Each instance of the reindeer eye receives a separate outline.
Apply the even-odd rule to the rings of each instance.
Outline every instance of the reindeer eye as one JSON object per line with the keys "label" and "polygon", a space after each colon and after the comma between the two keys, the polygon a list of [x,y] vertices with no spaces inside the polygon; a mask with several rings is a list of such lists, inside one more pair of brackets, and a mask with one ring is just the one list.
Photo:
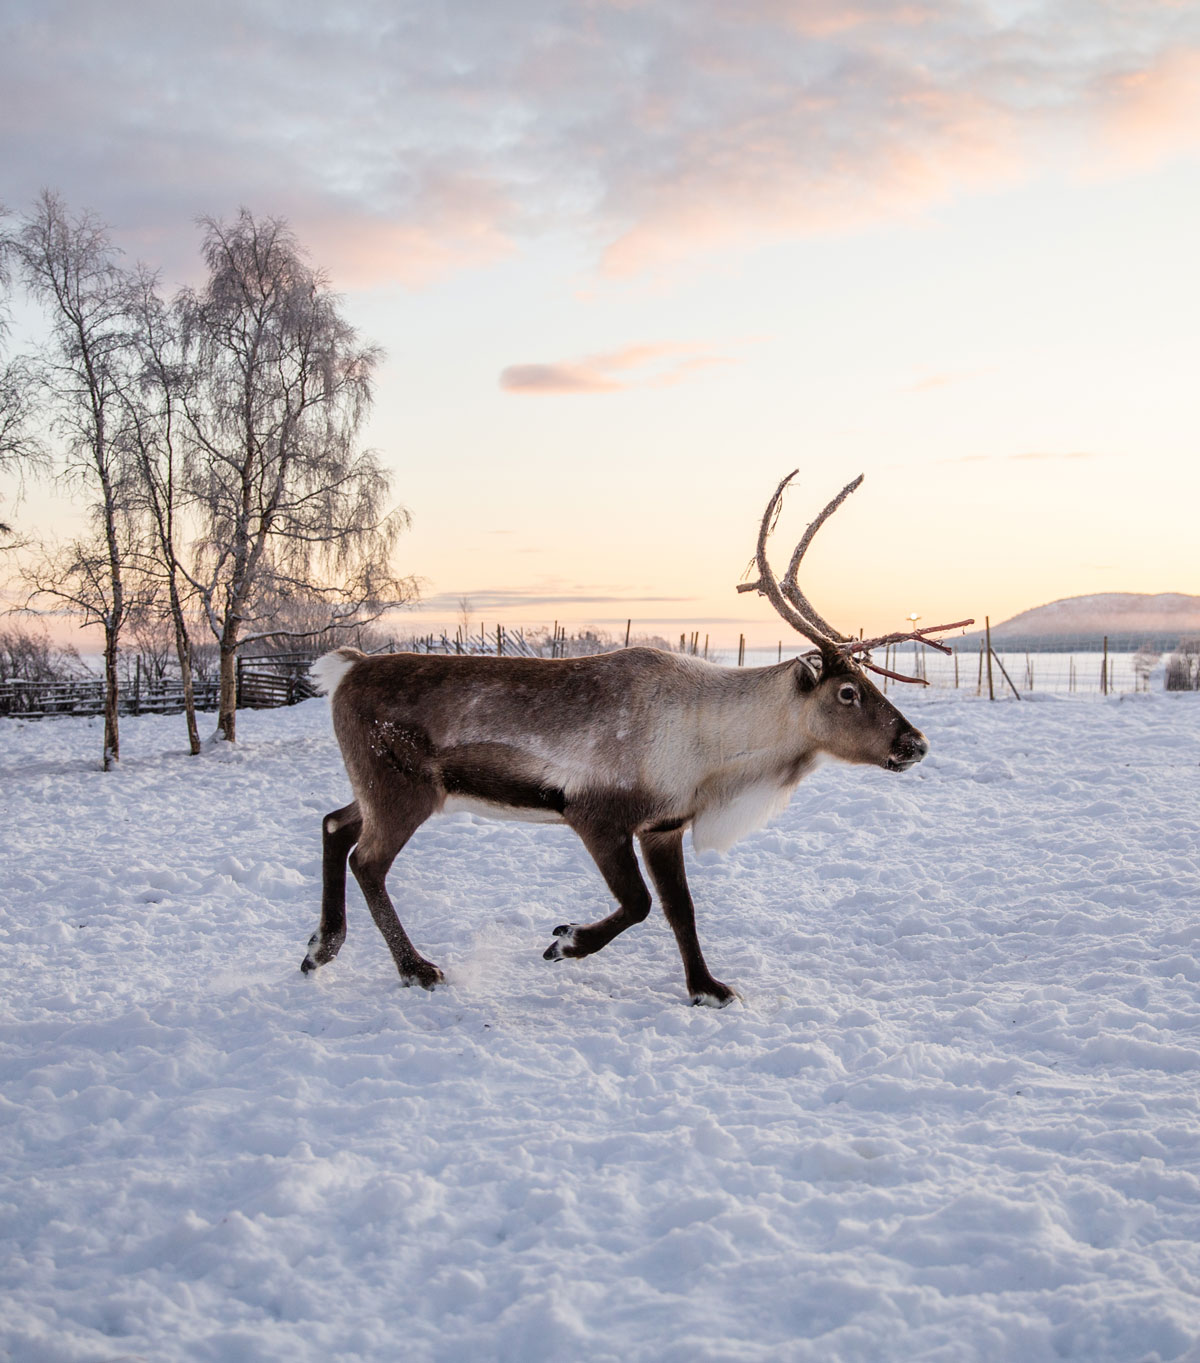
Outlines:
{"label": "reindeer eye", "polygon": [[838,687],[837,696],[840,703],[849,705],[857,703],[859,698],[857,687],[850,683],[844,683]]}

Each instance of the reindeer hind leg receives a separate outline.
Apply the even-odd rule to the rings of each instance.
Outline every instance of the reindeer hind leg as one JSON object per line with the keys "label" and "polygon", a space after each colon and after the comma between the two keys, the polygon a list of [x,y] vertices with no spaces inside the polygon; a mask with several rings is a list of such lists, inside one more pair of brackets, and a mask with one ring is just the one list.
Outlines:
{"label": "reindeer hind leg", "polygon": [[322,826],[323,872],[321,915],[319,927],[309,940],[307,953],[301,964],[302,973],[307,974],[334,959],[343,945],[346,933],[345,900],[347,860],[362,831],[363,822],[357,801],[325,815]]}
{"label": "reindeer hind leg", "polygon": [[418,952],[401,924],[386,888],[386,876],[396,856],[419,826],[429,817],[434,807],[432,789],[424,784],[409,786],[404,800],[398,799],[389,809],[390,817],[385,824],[374,820],[368,810],[363,822],[363,829],[348,861],[373,917],[391,952],[403,983],[431,989],[444,979],[442,971]]}

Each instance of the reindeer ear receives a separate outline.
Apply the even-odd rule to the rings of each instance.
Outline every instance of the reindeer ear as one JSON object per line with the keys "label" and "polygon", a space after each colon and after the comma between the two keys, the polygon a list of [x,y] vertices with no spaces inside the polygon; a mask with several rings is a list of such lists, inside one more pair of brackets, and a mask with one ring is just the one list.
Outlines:
{"label": "reindeer ear", "polygon": [[820,657],[815,655],[806,655],[796,658],[795,663],[795,675],[798,688],[802,693],[810,692],[817,686],[821,678],[822,666]]}

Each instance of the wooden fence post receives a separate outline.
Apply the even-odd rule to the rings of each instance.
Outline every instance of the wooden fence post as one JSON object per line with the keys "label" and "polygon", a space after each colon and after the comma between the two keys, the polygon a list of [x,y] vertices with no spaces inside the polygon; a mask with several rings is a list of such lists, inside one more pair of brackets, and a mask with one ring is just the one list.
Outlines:
{"label": "wooden fence post", "polygon": [[744,634],[739,634],[738,667],[743,666],[745,653],[745,639]]}
{"label": "wooden fence post", "polygon": [[628,648],[630,643],[631,623],[631,618],[627,620],[627,626],[625,636],[625,647]]}
{"label": "wooden fence post", "polygon": [[1107,696],[1109,690],[1108,667],[1108,637],[1106,634],[1103,640],[1103,659],[1101,673],[1101,690],[1103,695]]}
{"label": "wooden fence post", "polygon": [[989,699],[995,701],[992,664],[993,654],[990,637],[990,617],[985,616],[985,633],[987,649],[987,668],[989,692]]}
{"label": "wooden fence post", "polygon": [[1018,701],[1022,699],[1020,693],[1016,687],[1003,664],[1002,660],[997,653],[995,660],[1005,680],[1012,691],[1014,696]]}

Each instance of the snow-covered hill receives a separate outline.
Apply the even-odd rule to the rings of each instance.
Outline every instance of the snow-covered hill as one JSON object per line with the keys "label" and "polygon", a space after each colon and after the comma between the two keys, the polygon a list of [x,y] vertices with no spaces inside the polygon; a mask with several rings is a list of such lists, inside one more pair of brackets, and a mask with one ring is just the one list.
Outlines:
{"label": "snow-covered hill", "polygon": [[931,756],[908,775],[827,766],[805,782],[786,815],[724,856],[691,857],[702,937],[712,968],[745,996],[722,1013],[687,1007],[675,943],[658,914],[588,961],[548,964],[540,956],[554,924],[606,911],[601,880],[569,831],[452,816],[422,828],[391,874],[406,926],[449,981],[432,995],[399,987],[387,950],[353,888],[349,940],[338,961],[307,979],[297,969],[318,911],[320,816],[347,796],[323,701],[240,717],[238,750],[187,758],[178,717],[128,720],[120,772],[100,774],[94,721],[0,722],[5,832],[0,873],[0,1356],[22,1363],[489,1363],[1062,1363],[1200,1361],[1200,696],[1005,704],[905,692],[904,703],[933,740]]}
{"label": "snow-covered hill", "polygon": [[[1177,593],[1142,594],[1134,593],[1100,593],[1059,599],[991,625],[993,644],[1025,648],[1091,640],[1097,643],[1106,635],[1123,647],[1136,648],[1144,641],[1154,643],[1159,649],[1173,647],[1181,638],[1200,636],[1200,596]],[[979,638],[978,629],[965,638],[973,641]]]}

